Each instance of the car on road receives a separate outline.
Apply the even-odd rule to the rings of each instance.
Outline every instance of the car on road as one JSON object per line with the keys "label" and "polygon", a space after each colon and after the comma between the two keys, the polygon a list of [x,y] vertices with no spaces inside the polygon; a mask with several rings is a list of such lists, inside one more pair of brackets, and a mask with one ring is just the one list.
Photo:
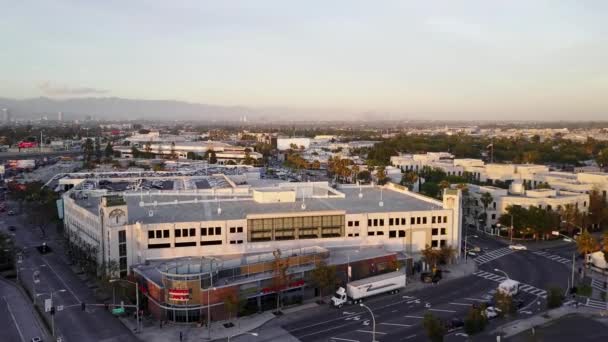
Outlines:
{"label": "car on road", "polygon": [[493,319],[499,316],[499,314],[501,311],[500,309],[490,306],[491,307],[487,307],[485,311],[485,314],[488,319]]}
{"label": "car on road", "polygon": [[569,238],[563,238],[563,241],[566,242],[573,242],[573,240]]}
{"label": "car on road", "polygon": [[516,245],[509,245],[509,248],[513,250],[527,250],[527,247],[523,245],[519,244],[514,244]]}
{"label": "car on road", "polygon": [[31,340],[31,342],[41,342],[43,341],[42,338],[38,337],[33,337]]}
{"label": "car on road", "polygon": [[16,213],[12,210],[9,210],[8,213],[9,216],[14,216],[15,214]]}
{"label": "car on road", "polygon": [[9,231],[10,231],[14,232],[16,229],[16,227],[11,225],[11,226],[8,227]]}

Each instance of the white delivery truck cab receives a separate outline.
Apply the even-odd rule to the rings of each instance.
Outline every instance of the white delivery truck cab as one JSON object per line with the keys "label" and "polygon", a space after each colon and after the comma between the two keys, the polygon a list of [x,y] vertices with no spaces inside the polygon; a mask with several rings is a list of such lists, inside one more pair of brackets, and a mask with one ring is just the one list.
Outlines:
{"label": "white delivery truck cab", "polygon": [[507,294],[511,296],[517,295],[519,291],[520,283],[517,281],[510,279],[506,279],[500,283],[498,287],[498,291]]}
{"label": "white delivery truck cab", "polygon": [[331,304],[335,307],[340,307],[352,300],[353,303],[361,302],[363,298],[375,295],[389,292],[392,293],[397,293],[400,289],[405,287],[406,281],[406,276],[403,271],[397,271],[350,282],[347,284],[347,288],[340,287],[331,299]]}

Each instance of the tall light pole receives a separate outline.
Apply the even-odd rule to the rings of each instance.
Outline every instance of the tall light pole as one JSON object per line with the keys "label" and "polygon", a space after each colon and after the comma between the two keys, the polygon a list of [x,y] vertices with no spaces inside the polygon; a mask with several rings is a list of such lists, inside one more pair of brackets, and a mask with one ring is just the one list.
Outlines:
{"label": "tall light pole", "polygon": [[506,272],[503,271],[499,269],[495,268],[494,271],[503,273],[506,277],[507,279],[511,279]]}
{"label": "tall light pole", "polygon": [[[572,254],[572,261],[571,282],[571,286],[574,287],[575,267],[575,259],[576,249],[574,250]],[[576,245],[576,242],[574,241],[569,237],[563,234],[559,233],[559,231],[553,231],[552,234],[555,235],[562,236],[566,238],[571,242]],[[563,223],[570,224],[580,229],[582,234],[584,228],[574,223],[563,220],[561,222]],[[587,261],[588,260],[583,260],[583,266]]]}
{"label": "tall light pole", "polygon": [[[256,337],[258,336],[258,333],[252,332],[243,332],[245,333],[241,333],[240,335],[244,335],[246,334]],[[229,335],[227,339],[227,342],[231,342],[230,341],[231,338],[239,335],[240,334],[235,334],[231,336]]]}
{"label": "tall light pole", "polygon": [[[39,296],[47,294],[51,295],[50,296],[51,306],[52,309],[54,307],[53,298],[53,294],[58,293],[66,292],[66,290],[65,289],[61,289],[59,290],[53,291],[49,293],[40,293],[35,296]],[[55,314],[51,313],[51,318],[52,332],[52,336],[55,337],[55,329],[54,318]]]}
{"label": "tall light pole", "polygon": [[362,303],[360,303],[360,306],[368,310],[372,318],[372,342],[378,342],[375,338],[375,319],[374,315],[372,311],[369,307]]}
{"label": "tall light pole", "polygon": [[140,330],[140,325],[139,312],[140,308],[139,303],[139,286],[138,282],[134,282],[126,279],[110,279],[109,282],[112,283],[116,282],[121,281],[127,282],[132,284],[135,286],[136,294],[136,321],[137,319],[136,326],[136,330],[139,334]]}

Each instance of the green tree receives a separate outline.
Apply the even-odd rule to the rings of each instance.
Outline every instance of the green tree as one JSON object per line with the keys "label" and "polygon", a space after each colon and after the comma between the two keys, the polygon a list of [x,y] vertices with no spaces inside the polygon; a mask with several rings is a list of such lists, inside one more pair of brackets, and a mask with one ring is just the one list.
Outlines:
{"label": "green tree", "polygon": [[[587,262],[587,255],[593,252],[597,249],[597,242],[595,238],[585,229],[581,234],[576,241],[577,249],[579,253],[583,255],[585,262]],[[583,268],[583,276],[584,274],[585,268]]]}
{"label": "green tree", "polygon": [[329,289],[333,290],[332,286],[333,287],[336,283],[336,270],[335,266],[328,266],[325,262],[321,262],[312,272],[312,280],[315,285],[319,288],[319,297],[323,297],[324,290]]}
{"label": "green tree", "polygon": [[361,182],[362,183],[367,183],[371,182],[371,173],[367,170],[361,170],[357,175],[357,180]]}
{"label": "green tree", "polygon": [[561,288],[557,287],[553,287],[549,289],[547,297],[547,308],[550,309],[556,308],[561,306],[564,298],[563,291]]}
{"label": "green tree", "polygon": [[228,314],[228,318],[229,322],[232,318],[232,315],[235,314],[238,309],[239,303],[239,301],[237,297],[234,293],[228,293],[224,298],[224,307],[226,311]]}
{"label": "green tree", "polygon": [[464,331],[469,335],[473,335],[484,330],[487,323],[487,318],[485,315],[485,305],[482,305],[478,307],[473,307],[469,309],[467,316],[464,321]]}
{"label": "green tree", "polygon": [[381,166],[377,169],[376,174],[377,181],[379,185],[383,185],[387,183],[389,180],[389,178],[387,176],[386,171],[384,166]]}
{"label": "green tree", "polygon": [[412,190],[414,185],[418,180],[418,176],[415,172],[409,171],[402,175],[401,184],[401,185],[405,186],[410,190]]}
{"label": "green tree", "polygon": [[457,253],[457,251],[454,247],[447,245],[445,245],[440,248],[439,253],[439,262],[442,264],[448,264],[452,262]]}
{"label": "green tree", "polygon": [[425,249],[421,251],[422,257],[423,260],[429,265],[434,268],[436,268],[437,264],[440,260],[441,256],[441,254],[440,250],[435,249],[430,246],[431,245],[426,245]]}
{"label": "green tree", "polygon": [[484,209],[484,226],[487,225],[487,210],[489,206],[493,201],[494,200],[492,196],[489,192],[485,192],[481,194],[480,200]]}
{"label": "green tree", "polygon": [[288,273],[289,264],[287,259],[281,258],[282,254],[281,249],[276,249],[273,253],[274,258],[273,267],[273,273],[272,284],[276,294],[277,308],[276,312],[280,311],[281,296],[283,291],[289,283],[291,277]]}
{"label": "green tree", "polygon": [[432,313],[425,313],[423,320],[423,326],[427,335],[428,339],[432,342],[441,342],[444,340],[444,336],[446,332],[445,326],[442,323],[440,319],[435,317]]}
{"label": "green tree", "polygon": [[602,168],[608,167],[608,147],[603,149],[597,154],[597,155],[595,159],[597,164]]}
{"label": "green tree", "polygon": [[92,159],[94,152],[94,144],[92,139],[88,138],[85,141],[83,149],[84,154],[84,158],[85,162],[89,163]]}
{"label": "green tree", "polygon": [[110,159],[113,157],[114,153],[114,151],[111,142],[108,142],[105,148],[104,152],[105,158],[109,160]]}
{"label": "green tree", "polygon": [[216,152],[212,149],[209,151],[209,155],[208,160],[209,164],[217,164],[217,159]]}
{"label": "green tree", "polygon": [[423,183],[420,189],[420,192],[425,195],[431,197],[436,198],[440,195],[440,190],[438,184],[434,182],[430,182],[426,181],[428,182]]}
{"label": "green tree", "polygon": [[512,296],[509,294],[502,291],[497,291],[494,296],[495,306],[500,310],[499,313],[500,316],[515,314],[517,310],[516,306],[513,303]]}
{"label": "green tree", "polygon": [[170,158],[173,159],[177,159],[177,156],[175,146],[175,142],[173,142],[171,143],[170,154]]}
{"label": "green tree", "polygon": [[101,147],[101,143],[99,138],[97,137],[95,138],[94,147],[95,159],[98,164],[101,160],[102,154]]}

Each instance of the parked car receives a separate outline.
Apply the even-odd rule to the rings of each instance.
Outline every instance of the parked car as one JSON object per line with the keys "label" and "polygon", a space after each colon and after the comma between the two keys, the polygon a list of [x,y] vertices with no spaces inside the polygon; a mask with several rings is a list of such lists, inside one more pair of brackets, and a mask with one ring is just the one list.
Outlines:
{"label": "parked car", "polygon": [[497,317],[501,311],[500,309],[490,306],[491,307],[487,307],[485,311],[485,314],[488,319],[493,319]]}
{"label": "parked car", "polygon": [[509,245],[509,248],[513,250],[527,250],[527,247],[523,245],[519,244],[514,244],[516,245]]}
{"label": "parked car", "polygon": [[13,231],[13,233],[16,229],[16,227],[11,225],[11,226],[8,227],[9,231]]}

